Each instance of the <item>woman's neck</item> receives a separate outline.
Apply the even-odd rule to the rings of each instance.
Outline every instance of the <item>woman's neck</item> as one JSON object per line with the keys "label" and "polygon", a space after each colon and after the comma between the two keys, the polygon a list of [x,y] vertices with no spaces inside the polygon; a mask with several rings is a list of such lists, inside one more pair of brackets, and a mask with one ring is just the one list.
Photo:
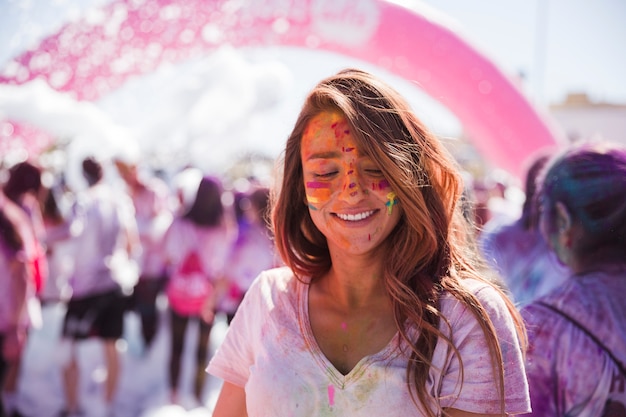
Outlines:
{"label": "woman's neck", "polygon": [[318,288],[322,291],[332,295],[336,300],[336,302],[343,305],[347,308],[358,308],[362,306],[371,304],[374,301],[388,298],[384,286],[383,269],[374,264],[339,263],[341,264],[333,264],[330,270],[321,279],[317,281]]}

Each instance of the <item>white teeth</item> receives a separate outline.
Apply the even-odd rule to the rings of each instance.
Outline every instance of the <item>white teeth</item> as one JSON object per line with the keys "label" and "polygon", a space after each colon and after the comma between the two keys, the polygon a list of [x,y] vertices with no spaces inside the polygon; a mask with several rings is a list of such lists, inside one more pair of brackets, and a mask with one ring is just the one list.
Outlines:
{"label": "white teeth", "polygon": [[340,219],[348,221],[359,221],[364,219],[370,216],[374,213],[374,210],[356,214],[340,214],[338,213],[337,215]]}

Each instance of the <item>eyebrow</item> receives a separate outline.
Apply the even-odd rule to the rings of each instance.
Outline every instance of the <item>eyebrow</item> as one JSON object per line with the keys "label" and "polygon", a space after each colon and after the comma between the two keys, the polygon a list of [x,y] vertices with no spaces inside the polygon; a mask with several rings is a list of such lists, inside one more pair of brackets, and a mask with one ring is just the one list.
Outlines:
{"label": "eyebrow", "polygon": [[322,152],[314,153],[308,156],[306,159],[308,161],[316,159],[327,159],[338,158],[341,156],[339,152],[335,151],[329,151],[325,152]]}

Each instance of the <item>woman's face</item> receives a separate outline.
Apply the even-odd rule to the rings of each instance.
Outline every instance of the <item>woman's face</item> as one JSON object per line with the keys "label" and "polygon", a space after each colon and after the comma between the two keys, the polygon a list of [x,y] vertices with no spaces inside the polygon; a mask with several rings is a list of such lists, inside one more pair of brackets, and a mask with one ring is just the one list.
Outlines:
{"label": "woman's face", "polygon": [[373,160],[358,149],[345,118],[339,112],[322,112],[311,120],[303,133],[301,151],[305,188],[310,215],[317,228],[326,236],[330,250],[344,251],[353,254],[363,254],[379,246],[388,236],[400,219],[402,212],[395,195],[380,169]]}

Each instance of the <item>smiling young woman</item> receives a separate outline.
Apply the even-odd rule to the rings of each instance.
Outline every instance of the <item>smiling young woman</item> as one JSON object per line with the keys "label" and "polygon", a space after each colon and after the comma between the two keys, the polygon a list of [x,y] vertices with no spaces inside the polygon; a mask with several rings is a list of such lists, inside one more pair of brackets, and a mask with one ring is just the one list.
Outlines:
{"label": "smiling young woman", "polygon": [[207,371],[225,380],[213,416],[373,416],[503,415],[529,412],[528,389],[523,366],[525,335],[521,318],[509,299],[480,273],[481,259],[468,243],[473,238],[460,206],[463,185],[457,165],[435,136],[427,130],[398,93],[371,74],[350,68],[319,82],[307,98],[285,147],[282,183],[273,198],[272,219],[276,245],[287,267],[262,272],[249,290]]}

